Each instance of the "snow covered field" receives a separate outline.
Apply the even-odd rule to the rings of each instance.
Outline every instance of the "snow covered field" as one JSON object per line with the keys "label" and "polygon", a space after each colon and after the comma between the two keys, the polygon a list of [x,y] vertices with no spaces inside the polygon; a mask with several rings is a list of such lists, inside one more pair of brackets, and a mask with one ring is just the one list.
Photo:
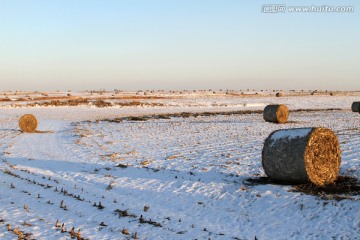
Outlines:
{"label": "snow covered field", "polygon": [[[348,194],[339,199],[332,195],[316,196],[296,191],[292,185],[256,184],[250,179],[258,179],[265,176],[261,164],[261,151],[264,140],[274,130],[286,128],[323,126],[332,129],[338,136],[343,151],[340,175],[360,178],[360,115],[350,111],[352,101],[360,101],[359,96],[305,96],[276,98],[265,96],[246,98],[236,98],[224,96],[217,98],[155,100],[166,104],[161,107],[123,107],[97,108],[93,106],[61,107],[10,107],[10,103],[2,103],[0,114],[0,239],[17,239],[16,235],[7,230],[7,224],[24,232],[32,234],[29,239],[70,239],[70,231],[73,226],[76,233],[81,229],[81,236],[86,239],[209,239],[302,239],[360,239],[360,196]],[[261,113],[248,114],[177,117],[139,121],[126,120],[114,122],[108,120],[117,117],[146,115],[179,112],[232,111],[239,110],[261,110],[269,103],[285,103],[291,110],[304,109],[319,109],[315,111],[295,111],[290,113],[289,123],[280,125],[265,122]],[[17,125],[18,118],[25,113],[35,114],[39,121],[39,130],[49,132],[28,134],[20,132]],[[63,233],[55,225],[57,220],[65,226],[67,232]]]}

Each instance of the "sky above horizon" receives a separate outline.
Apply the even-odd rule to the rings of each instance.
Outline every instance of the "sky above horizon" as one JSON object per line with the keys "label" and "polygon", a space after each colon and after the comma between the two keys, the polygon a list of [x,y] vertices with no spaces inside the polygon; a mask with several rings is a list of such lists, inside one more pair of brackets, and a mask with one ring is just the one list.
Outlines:
{"label": "sky above horizon", "polygon": [[[180,0],[117,0],[31,0],[0,0],[0,90],[75,90],[122,89],[126,90],[149,89],[279,89],[360,90],[360,2],[353,0],[336,1],[328,0],[277,1],[201,0],[188,1]],[[350,13],[293,13],[286,11],[282,13],[262,13],[262,6],[269,3],[286,4],[286,6],[354,6],[355,11]]]}

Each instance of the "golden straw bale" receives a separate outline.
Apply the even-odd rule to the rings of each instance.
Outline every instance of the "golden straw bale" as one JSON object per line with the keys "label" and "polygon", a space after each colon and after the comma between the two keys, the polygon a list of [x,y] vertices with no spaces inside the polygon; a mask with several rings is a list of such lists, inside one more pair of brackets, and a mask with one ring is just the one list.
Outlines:
{"label": "golden straw bale", "polygon": [[337,179],[339,173],[341,160],[341,154],[340,145],[337,137],[330,129],[324,128],[296,128],[292,129],[286,129],[274,131],[265,141],[262,153],[262,164],[266,174],[271,179],[284,182],[303,183],[311,182],[317,186],[321,186],[332,183]]}
{"label": "golden straw bale", "polygon": [[282,105],[267,105],[264,110],[263,114],[264,120],[268,122],[281,123],[286,123],[288,119],[289,113],[289,111],[286,105],[280,104]]}
{"label": "golden straw bale", "polygon": [[36,129],[38,125],[38,122],[35,116],[31,114],[25,114],[27,115],[23,115],[19,120],[19,126],[22,131],[29,133],[35,132]]}

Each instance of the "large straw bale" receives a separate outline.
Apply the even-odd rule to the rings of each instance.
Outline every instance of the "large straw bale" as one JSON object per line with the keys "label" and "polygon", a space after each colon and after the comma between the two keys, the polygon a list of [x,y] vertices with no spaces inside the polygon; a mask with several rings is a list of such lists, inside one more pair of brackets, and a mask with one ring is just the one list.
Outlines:
{"label": "large straw bale", "polygon": [[332,183],[337,179],[340,168],[341,158],[341,152],[339,142],[337,136],[330,130],[326,128],[295,128],[273,131],[265,141],[262,153],[262,164],[266,174],[270,178],[277,181],[295,183],[306,183],[310,181],[316,185],[320,186]]}

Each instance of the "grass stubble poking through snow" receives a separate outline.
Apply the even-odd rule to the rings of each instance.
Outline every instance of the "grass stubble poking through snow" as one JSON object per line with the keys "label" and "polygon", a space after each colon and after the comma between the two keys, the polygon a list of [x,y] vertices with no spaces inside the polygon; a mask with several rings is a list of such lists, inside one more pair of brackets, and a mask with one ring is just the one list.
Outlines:
{"label": "grass stubble poking through snow", "polygon": [[[289,118],[290,122],[280,125],[265,122],[261,113],[230,115],[189,116],[152,119],[124,119],[120,121],[91,121],[71,122],[65,119],[42,119],[39,129],[54,131],[42,134],[28,134],[19,132],[11,117],[1,116],[0,169],[0,239],[17,239],[15,229],[35,239],[69,239],[72,235],[76,238],[105,239],[255,239],[292,239],[297,238],[312,239],[326,236],[336,238],[353,238],[360,235],[359,199],[356,179],[360,178],[359,161],[360,130],[358,115],[354,116],[350,111],[317,111],[311,112],[292,112]],[[261,165],[261,152],[265,138],[274,130],[296,127],[328,127],[338,135],[342,151],[342,161],[340,175],[344,176],[343,187],[351,187],[351,191],[321,191],[309,185],[289,186],[266,181]],[[41,112],[37,112],[38,119],[42,117]],[[13,230],[8,231],[9,224]]]}

